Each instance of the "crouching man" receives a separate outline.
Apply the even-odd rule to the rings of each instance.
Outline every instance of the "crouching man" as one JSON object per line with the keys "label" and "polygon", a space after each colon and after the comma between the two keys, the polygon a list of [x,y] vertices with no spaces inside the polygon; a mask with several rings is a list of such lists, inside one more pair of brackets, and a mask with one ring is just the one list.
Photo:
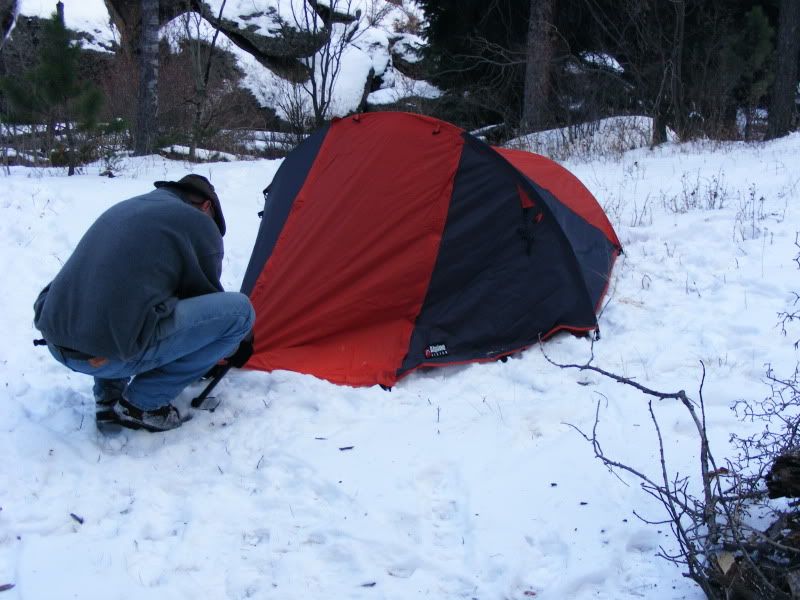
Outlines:
{"label": "crouching man", "polygon": [[235,353],[254,325],[254,310],[247,296],[234,292],[224,292],[220,281],[225,223],[219,199],[208,179],[198,175],[188,175],[177,181],[155,181],[156,190],[118,203],[102,214],[90,227],[53,281],[42,290],[34,305],[35,321],[55,359],[74,371],[94,376],[97,423],[110,422],[129,428],[163,431],[179,427],[184,420],[171,402],[189,384],[200,379],[216,362]]}

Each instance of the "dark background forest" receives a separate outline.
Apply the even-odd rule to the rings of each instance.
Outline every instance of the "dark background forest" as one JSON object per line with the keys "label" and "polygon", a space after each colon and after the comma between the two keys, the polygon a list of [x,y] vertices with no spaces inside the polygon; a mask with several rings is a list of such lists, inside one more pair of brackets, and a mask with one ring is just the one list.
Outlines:
{"label": "dark background forest", "polygon": [[[490,126],[488,135],[498,143],[526,133],[589,122],[615,115],[642,115],[652,118],[652,145],[663,143],[671,131],[680,141],[695,138],[759,140],[782,136],[797,128],[798,66],[800,55],[800,0],[775,0],[418,0],[426,22],[412,24],[425,39],[419,62],[405,66],[415,78],[430,81],[444,92],[437,98],[408,98],[393,108],[431,114],[472,130]],[[256,103],[249,93],[232,84],[234,68],[225,54],[206,41],[189,42],[176,57],[166,52],[157,32],[168,18],[199,10],[210,23],[229,35],[224,18],[216,20],[201,0],[105,0],[122,35],[119,49],[102,56],[74,45],[77,34],[66,29],[57,13],[50,21],[19,17],[16,30],[0,54],[0,114],[4,123],[47,125],[46,156],[71,166],[124,146],[146,155],[168,142],[183,141],[194,147],[221,142],[213,133],[243,127],[304,134],[329,119],[323,88],[310,91],[314,105],[314,118],[292,123]],[[328,54],[333,61],[342,59],[332,47],[332,24],[363,19],[345,0],[332,0],[328,6],[309,0],[306,8],[322,18],[323,28],[297,33],[290,52],[265,51],[250,42],[249,52],[291,81],[315,81],[314,70],[325,66],[308,58]],[[83,150],[73,137],[82,134]],[[3,0],[7,13],[15,3]],[[56,122],[66,129],[55,135]]]}

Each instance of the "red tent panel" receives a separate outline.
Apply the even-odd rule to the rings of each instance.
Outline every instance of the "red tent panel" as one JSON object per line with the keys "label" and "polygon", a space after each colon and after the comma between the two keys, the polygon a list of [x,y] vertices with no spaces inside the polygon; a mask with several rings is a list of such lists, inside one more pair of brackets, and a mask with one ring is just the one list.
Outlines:
{"label": "red tent panel", "polygon": [[371,385],[376,382],[391,386],[396,380],[396,372],[406,354],[414,324],[425,297],[438,252],[463,143],[459,128],[425,117],[372,119],[368,114],[333,122],[269,258],[250,295],[256,309],[255,352],[247,367],[266,370],[285,369],[316,375],[344,385]]}

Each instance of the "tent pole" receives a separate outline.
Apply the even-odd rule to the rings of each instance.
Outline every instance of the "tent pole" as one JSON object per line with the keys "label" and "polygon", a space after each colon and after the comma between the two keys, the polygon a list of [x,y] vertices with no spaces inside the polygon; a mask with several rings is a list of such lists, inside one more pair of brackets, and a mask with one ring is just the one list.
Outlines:
{"label": "tent pole", "polygon": [[191,406],[194,408],[202,408],[202,406],[209,395],[217,385],[224,377],[231,368],[231,365],[226,364],[218,371],[207,385],[200,395],[195,398],[191,401]]}

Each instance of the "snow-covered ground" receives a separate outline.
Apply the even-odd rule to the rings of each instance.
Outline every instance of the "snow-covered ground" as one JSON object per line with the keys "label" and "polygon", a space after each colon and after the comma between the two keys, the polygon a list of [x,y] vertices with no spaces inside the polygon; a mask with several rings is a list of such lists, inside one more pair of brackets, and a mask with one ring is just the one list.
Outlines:
{"label": "snow-covered ground", "polygon": [[[33,344],[32,303],[96,216],[113,203],[150,189],[153,180],[181,177],[192,169],[209,177],[220,192],[228,223],[223,284],[238,289],[256,233],[263,190],[278,166],[277,160],[196,165],[147,158],[126,160],[121,177],[99,178],[99,166],[69,179],[61,171],[15,168],[0,180],[0,271],[4,278],[0,366],[0,584],[16,584],[3,599],[355,598],[576,599],[699,599],[703,595],[670,564],[655,556],[660,545],[673,549],[668,528],[643,524],[632,511],[658,521],[664,513],[631,479],[627,487],[594,459],[590,448],[568,424],[591,429],[598,399],[601,403],[600,437],[607,453],[651,474],[658,468],[655,441],[644,396],[596,375],[556,369],[537,346],[503,363],[457,367],[412,374],[392,391],[340,387],[295,373],[237,372],[219,386],[220,407],[215,413],[200,412],[180,430],[163,434],[129,432],[107,438],[95,431],[89,378],[69,372]],[[719,459],[726,454],[728,433],[745,430],[728,408],[734,400],[766,396],[762,376],[767,362],[784,371],[794,368],[798,353],[775,325],[799,286],[794,239],[798,228],[800,134],[765,145],[678,146],[633,150],[619,157],[567,164],[606,206],[624,246],[601,318],[602,339],[594,345],[595,363],[657,389],[697,391],[701,359],[708,369],[704,392],[711,437]],[[657,404],[671,469],[695,474],[697,443],[687,415],[671,402]],[[590,355],[590,342],[564,335],[547,342],[543,349],[557,361],[584,362]],[[184,408],[196,387],[178,399]]]}
{"label": "snow-covered ground", "polygon": [[[198,160],[207,161],[229,161],[236,160],[237,156],[230,153],[200,148],[196,148],[196,156]],[[188,146],[174,144],[161,148],[161,152],[170,155],[175,155],[189,158],[191,150]]]}
{"label": "snow-covered ground", "polygon": [[[509,141],[508,146],[535,152],[557,160],[567,157],[580,157],[584,159],[605,155],[618,156],[627,151],[649,146],[652,138],[653,118],[641,116],[618,116],[580,123],[571,126],[535,132]],[[667,130],[667,136],[670,141],[676,141],[677,137],[671,130]]]}

